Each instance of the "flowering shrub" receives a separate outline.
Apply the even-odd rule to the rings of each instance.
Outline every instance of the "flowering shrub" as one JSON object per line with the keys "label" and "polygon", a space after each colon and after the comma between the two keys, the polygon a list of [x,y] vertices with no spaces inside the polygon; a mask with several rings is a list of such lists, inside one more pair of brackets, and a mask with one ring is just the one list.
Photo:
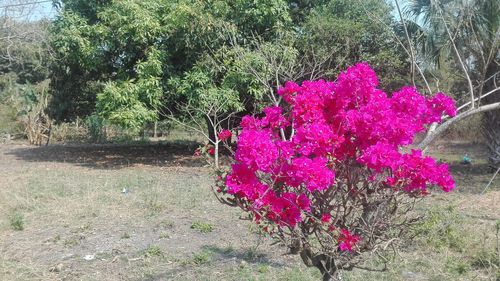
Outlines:
{"label": "flowering shrub", "polygon": [[389,96],[377,87],[379,83],[374,72],[366,63],[360,63],[340,74],[336,82],[318,81],[305,81],[300,85],[289,81],[277,91],[286,103],[282,107],[274,106],[265,109],[262,117],[245,116],[241,122],[241,131],[234,156],[235,162],[227,173],[222,173],[218,185],[219,197],[225,203],[242,208],[258,224],[271,235],[282,239],[294,254],[299,252],[306,265],[318,267],[327,281],[340,269],[351,269],[362,261],[362,253],[376,250],[380,244],[388,241],[404,232],[413,221],[408,214],[415,200],[426,196],[434,185],[446,192],[451,191],[455,185],[446,164],[440,164],[420,151],[404,148],[412,143],[415,134],[425,131],[429,124],[441,121],[443,115],[455,116],[456,112],[454,101],[442,93],[427,98],[418,93],[414,87],[405,87]]}

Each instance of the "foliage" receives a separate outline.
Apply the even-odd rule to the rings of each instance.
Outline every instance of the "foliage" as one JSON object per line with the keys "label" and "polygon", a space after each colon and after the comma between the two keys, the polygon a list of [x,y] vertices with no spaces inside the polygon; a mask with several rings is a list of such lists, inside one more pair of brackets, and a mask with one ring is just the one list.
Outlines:
{"label": "foliage", "polygon": [[46,111],[49,97],[47,89],[48,88],[47,83],[40,85],[36,85],[39,87],[29,87],[25,90],[24,103],[21,103],[22,107],[18,114],[23,123],[26,135],[31,144],[41,145],[44,144],[48,144],[50,137],[52,124],[50,118],[47,116]]}
{"label": "foliage", "polygon": [[6,122],[6,131],[9,133],[15,133],[27,136],[28,140],[32,143],[40,145],[43,141],[42,137],[47,139],[51,124],[45,113],[47,107],[49,95],[48,94],[48,79],[35,84],[31,84],[27,81],[26,84],[19,84],[15,83],[6,85],[3,99],[0,99],[0,106],[2,105],[6,107],[5,118],[2,122]]}
{"label": "foliage", "polygon": [[[157,119],[160,101],[176,111],[176,100],[186,98],[199,104],[219,102],[227,97],[233,102],[234,107],[241,107],[241,103],[234,105],[238,98],[237,92],[221,80],[223,72],[213,72],[207,63],[210,52],[223,53],[219,50],[227,43],[229,34],[234,32],[236,40],[264,33],[271,35],[269,28],[283,26],[289,21],[285,2],[281,0],[257,2],[239,1],[230,4],[226,1],[189,1],[185,0],[171,1],[130,1],[100,1],[87,5],[77,1],[63,1],[62,11],[54,23],[51,42],[61,61],[53,65],[53,115],[61,120],[88,115],[94,111],[113,123],[132,128]],[[163,91],[171,85],[171,91],[162,97]],[[186,91],[192,91],[199,94],[186,97]],[[150,69],[142,73],[141,68]],[[215,91],[221,91],[221,98]]]}
{"label": "foliage", "polygon": [[8,73],[10,74],[5,74],[0,77],[0,133],[21,133],[23,130],[23,128],[17,117],[17,110],[15,106],[21,100],[20,96],[22,95],[21,87],[15,81],[17,76],[13,73]]}
{"label": "foliage", "polygon": [[159,59],[160,53],[155,50],[151,50],[147,61],[138,63],[136,69],[138,76],[136,80],[128,80],[120,82],[108,82],[104,87],[103,91],[97,95],[97,101],[96,108],[98,114],[108,120],[113,124],[120,125],[125,128],[129,128],[138,131],[144,123],[155,121],[157,116],[156,111],[160,104],[160,100],[162,93],[159,77],[162,71],[161,62]]}
{"label": "foliage", "polygon": [[24,230],[24,218],[23,214],[18,212],[15,212],[11,215],[10,220],[10,224],[13,230],[20,231]]}
{"label": "foliage", "polygon": [[[306,57],[307,64],[311,64],[311,60],[324,62],[320,69],[310,69],[311,75],[305,79],[332,79],[343,69],[360,61],[367,61],[382,76],[381,85],[389,90],[395,90],[407,83],[407,70],[409,66],[406,60],[406,55],[401,48],[393,34],[394,19],[390,16],[392,8],[384,1],[371,0],[366,1],[332,0],[314,8],[310,14],[306,17],[298,43],[305,47],[300,48],[302,56]],[[318,72],[323,75],[318,76],[313,72]]]}
{"label": "foliage", "polygon": [[27,113],[41,100],[46,99],[41,97],[46,91],[48,83],[48,66],[51,60],[50,53],[46,40],[49,23],[45,20],[28,22],[14,19],[5,15],[0,17],[1,26],[0,30],[0,133],[5,132],[11,134],[17,134],[22,135],[25,130],[25,123],[22,122]]}
{"label": "foliage", "polygon": [[88,131],[88,134],[91,142],[96,143],[102,142],[106,137],[104,129],[106,122],[100,117],[95,115],[91,115],[86,119],[86,123]]}
{"label": "foliage", "polygon": [[362,261],[362,254],[369,251],[378,251],[382,244],[389,244],[404,233],[415,220],[409,213],[415,201],[429,194],[431,186],[439,186],[445,193],[450,191],[456,186],[446,164],[438,164],[432,158],[423,156],[419,150],[406,151],[402,150],[412,143],[414,135],[425,130],[427,125],[441,121],[443,115],[454,116],[456,112],[454,101],[442,93],[427,98],[421,95],[413,87],[405,87],[389,96],[378,88],[378,80],[373,70],[366,63],[360,63],[340,74],[335,83],[322,80],[303,82],[301,86],[293,82],[288,82],[277,92],[288,105],[267,107],[262,118],[246,116],[241,121],[242,128],[234,158],[235,162],[228,174],[223,173],[218,182],[221,202],[242,208],[267,233],[284,241],[293,253],[299,253],[305,264],[319,268],[326,281],[334,277],[339,269],[351,270]]}
{"label": "foliage", "polygon": [[[500,101],[499,94],[485,95],[496,89],[500,80],[498,75],[499,71],[500,49],[499,31],[500,23],[500,2],[495,0],[448,1],[409,0],[406,13],[414,21],[410,23],[410,31],[416,39],[414,43],[435,77],[444,82],[440,87],[449,87],[451,93],[459,100],[468,100],[472,92],[479,97],[477,104],[482,105],[495,103]],[[482,123],[482,132],[490,151],[489,160],[493,167],[500,165],[500,111],[495,110],[484,113]],[[464,76],[464,71],[467,71],[468,78]]]}
{"label": "foliage", "polygon": [[[378,40],[375,35],[385,34],[386,26],[369,23],[363,8],[344,0],[316,1],[231,1],[223,0],[201,1],[196,0],[154,1],[99,1],[63,0],[60,13],[54,22],[51,34],[51,44],[59,60],[52,65],[52,94],[51,113],[57,120],[71,120],[78,116],[83,117],[95,113],[115,124],[134,129],[168,115],[187,123],[203,119],[207,120],[210,140],[215,141],[210,123],[216,123],[216,114],[225,116],[238,112],[257,112],[270,103],[277,103],[273,95],[278,86],[288,80],[300,81],[312,78],[331,77],[344,66],[360,60],[366,60],[399,82],[405,65],[401,58],[401,52],[392,40]],[[387,3],[372,1],[373,9],[389,26],[392,22]],[[156,67],[155,71],[141,74],[140,69],[143,64]]]}
{"label": "foliage", "polygon": [[152,116],[160,96],[158,77],[163,69],[160,59],[162,55],[154,46],[153,42],[157,40],[161,25],[158,12],[164,8],[154,1],[145,2],[131,1],[97,1],[91,9],[79,1],[69,1],[73,4],[63,6],[63,10],[54,22],[51,32],[51,44],[60,60],[52,66],[52,93],[54,97],[51,107],[51,114],[59,120],[70,120],[77,116],[85,117],[91,114],[97,105],[99,114],[113,122],[136,130],[139,123],[154,119]]}
{"label": "foliage", "polygon": [[50,62],[50,53],[47,40],[47,30],[50,22],[44,20],[30,22],[13,19],[6,16],[0,16],[0,21],[2,25],[0,29],[0,76],[8,75],[16,84],[36,84],[46,79],[48,75],[48,66]]}
{"label": "foliage", "polygon": [[197,222],[193,222],[193,225],[192,223],[191,228],[199,231],[202,233],[209,233],[213,231],[214,227],[212,224],[204,222],[196,221]]}

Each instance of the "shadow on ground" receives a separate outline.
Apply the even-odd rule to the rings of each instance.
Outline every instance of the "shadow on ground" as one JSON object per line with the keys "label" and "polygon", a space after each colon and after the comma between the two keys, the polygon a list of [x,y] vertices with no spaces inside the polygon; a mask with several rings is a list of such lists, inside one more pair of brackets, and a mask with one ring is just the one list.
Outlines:
{"label": "shadow on ground", "polygon": [[259,264],[259,265],[263,264],[268,265],[275,267],[284,267],[285,265],[284,263],[278,262],[269,258],[266,254],[261,253],[258,251],[238,251],[230,249],[225,248],[221,248],[217,246],[212,245],[208,245],[201,248],[204,250],[215,254],[216,261],[217,260],[225,261],[230,260],[235,260],[238,264],[243,261],[249,264]]}
{"label": "shadow on ground", "polygon": [[[237,268],[242,267],[246,264],[254,266],[270,266],[276,268],[283,268],[287,267],[287,263],[278,261],[269,257],[268,255],[258,252],[236,250],[225,248],[221,248],[215,245],[207,245],[202,247],[202,252],[205,252],[209,253],[211,257],[209,262],[205,265],[188,264],[175,266],[163,272],[136,280],[175,280],[177,275],[178,276],[193,274],[193,270],[199,270],[198,275],[206,274],[201,267],[205,267],[205,271],[209,267],[216,268],[222,265],[226,266],[230,264]],[[210,277],[209,280],[213,280]]]}
{"label": "shadow on ground", "polygon": [[481,163],[482,164],[477,164],[467,165],[460,163],[449,163],[449,168],[454,174],[463,175],[489,175],[489,174],[493,175],[496,170],[492,165]]}
{"label": "shadow on ground", "polygon": [[184,142],[182,143],[163,143],[138,145],[116,144],[88,145],[54,145],[39,147],[25,146],[12,148],[4,154],[8,155],[12,155],[21,160],[32,162],[50,162],[71,163],[81,166],[99,169],[118,169],[136,165],[159,166],[170,166],[201,167],[207,163],[200,157],[194,157],[193,153],[200,144],[196,142]]}

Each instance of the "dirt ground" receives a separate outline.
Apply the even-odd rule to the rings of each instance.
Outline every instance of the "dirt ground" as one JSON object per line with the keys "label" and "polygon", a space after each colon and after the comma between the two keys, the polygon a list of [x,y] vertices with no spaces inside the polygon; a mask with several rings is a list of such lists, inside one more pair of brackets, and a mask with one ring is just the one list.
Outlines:
{"label": "dirt ground", "polygon": [[[211,192],[212,175],[202,160],[192,156],[196,143],[181,144],[125,145],[52,145],[48,147],[35,147],[22,144],[0,145],[0,280],[319,280],[318,271],[304,268],[297,256],[287,255],[285,249],[258,235],[256,228],[247,221],[237,219],[242,215],[238,210],[220,205]],[[500,220],[500,176],[485,193],[480,194],[492,175],[485,160],[485,150],[478,145],[447,142],[433,147],[429,153],[449,163],[458,183],[458,189],[451,194],[435,193],[422,207],[423,212],[427,212],[436,205],[446,207],[453,206],[453,218],[458,218],[455,227],[461,232],[459,236],[472,237],[456,247],[445,242],[442,248],[436,249],[435,242],[421,241],[403,251],[391,270],[384,273],[355,272],[345,273],[345,280],[473,280],[500,280],[499,266],[495,258],[495,223]],[[465,152],[472,157],[473,165],[461,165],[460,161]],[[483,248],[488,256],[478,258],[483,266],[474,265]]]}

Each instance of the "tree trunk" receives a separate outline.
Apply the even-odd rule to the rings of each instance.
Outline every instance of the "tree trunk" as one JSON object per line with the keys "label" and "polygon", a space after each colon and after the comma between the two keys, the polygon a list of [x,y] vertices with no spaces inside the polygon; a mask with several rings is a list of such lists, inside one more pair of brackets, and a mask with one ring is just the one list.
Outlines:
{"label": "tree trunk", "polygon": [[326,272],[322,273],[323,279],[321,280],[326,281],[342,281],[341,275],[339,271],[334,271],[336,272]]}
{"label": "tree trunk", "polygon": [[489,152],[489,156],[488,159],[490,164],[495,168],[500,166],[500,109],[495,111],[487,112],[484,114],[482,122],[483,132]]}
{"label": "tree trunk", "polygon": [[340,281],[342,280],[340,272],[336,266],[333,258],[324,254],[314,254],[311,249],[306,246],[302,248],[300,252],[300,256],[306,266],[311,267],[315,267],[319,269],[321,273],[323,281]]}
{"label": "tree trunk", "polygon": [[[489,152],[489,163],[495,168],[500,167],[500,110],[494,110],[489,112],[485,112],[482,119],[482,133],[485,139]],[[484,98],[482,104],[494,103],[495,102],[500,102],[500,94],[493,94]],[[494,77],[496,78],[491,79],[485,83],[483,92],[487,92],[496,88],[495,85],[495,80],[498,78]],[[497,72],[499,67],[492,63],[487,72],[486,78],[492,75]]]}
{"label": "tree trunk", "polygon": [[206,115],[204,118],[206,122],[207,126],[209,140],[211,144],[215,143],[216,139],[215,133],[214,130],[212,123],[213,119],[212,122]]}

